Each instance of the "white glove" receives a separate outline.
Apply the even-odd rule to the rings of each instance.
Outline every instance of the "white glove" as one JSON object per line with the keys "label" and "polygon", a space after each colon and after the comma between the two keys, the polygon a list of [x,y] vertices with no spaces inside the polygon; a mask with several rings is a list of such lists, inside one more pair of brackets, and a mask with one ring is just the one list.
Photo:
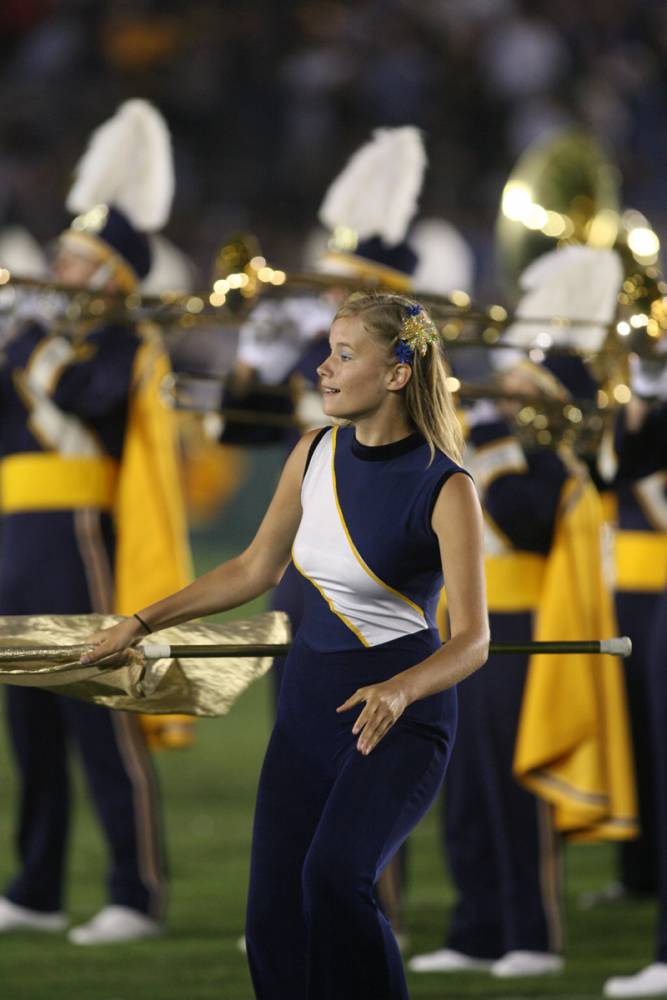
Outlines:
{"label": "white glove", "polygon": [[479,399],[470,408],[465,410],[465,420],[467,425],[470,429],[483,424],[495,423],[503,418],[496,404],[490,400],[484,399]]}
{"label": "white glove", "polygon": [[632,355],[629,360],[630,374],[630,385],[635,395],[645,399],[658,399],[662,401],[667,401],[667,357],[651,359],[643,358]]}

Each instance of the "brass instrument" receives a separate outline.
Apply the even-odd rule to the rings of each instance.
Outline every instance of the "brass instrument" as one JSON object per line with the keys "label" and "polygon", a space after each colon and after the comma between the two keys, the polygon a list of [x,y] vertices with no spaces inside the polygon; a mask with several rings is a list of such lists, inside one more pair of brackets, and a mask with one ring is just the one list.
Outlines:
{"label": "brass instrument", "polygon": [[[41,296],[59,304],[58,318],[63,325],[85,330],[87,325],[103,322],[151,323],[168,330],[185,332],[201,324],[217,330],[228,327],[234,330],[257,302],[266,297],[300,292],[320,294],[332,289],[368,292],[387,290],[380,283],[360,285],[356,278],[313,273],[292,273],[268,265],[253,237],[239,235],[226,242],[216,256],[210,288],[194,292],[166,291],[158,295],[104,292],[14,275],[0,267],[0,314],[13,312],[18,294]],[[653,264],[641,268],[639,256],[632,257],[631,247],[654,243],[657,238],[649,227],[636,225],[637,213],[624,213],[614,232],[626,234],[618,249],[625,247],[637,266],[628,268],[628,275],[619,301],[629,314],[626,319],[608,324],[610,337],[604,351],[625,355],[630,347],[643,353],[647,348],[637,340],[643,330],[654,342],[667,331],[664,297],[667,287],[660,279]],[[417,290],[410,294],[428,308],[449,346],[461,341],[471,346],[498,347],[503,331],[510,325],[528,322],[497,303],[484,307],[473,303],[466,292],[453,290],[447,297]],[[567,225],[561,237],[541,235],[546,244],[535,243],[531,220],[505,219],[497,228],[499,246],[508,261],[528,262],[530,248],[548,249],[587,230],[582,218],[584,202],[570,197],[578,224]],[[574,329],[591,324],[586,317],[573,319],[547,315],[541,320],[531,319],[530,324],[543,323],[546,332],[553,327]],[[603,219],[610,234],[612,208],[598,210],[592,233],[605,233]],[[511,190],[528,190],[518,168],[505,186]],[[548,187],[554,187],[547,145],[542,151],[544,175],[549,179]],[[588,147],[578,140],[569,149],[576,161]],[[556,148],[561,168],[568,147],[561,145]],[[550,345],[535,343],[535,350],[550,350]],[[533,209],[554,213],[530,201]],[[580,178],[582,164],[573,174]],[[598,162],[592,158],[590,169]]]}
{"label": "brass instrument", "polygon": [[[479,306],[464,292],[454,291],[449,296],[410,293],[430,310],[448,349],[475,347],[503,350],[502,332],[511,324],[526,322],[545,326],[535,343],[522,349],[536,363],[557,350],[581,354],[593,369],[600,386],[596,408],[573,401],[556,403],[541,396],[519,401],[518,423],[544,445],[561,439],[602,433],[615,406],[628,401],[627,357],[631,351],[652,357],[657,343],[667,334],[666,286],[657,270],[659,240],[646,220],[636,212],[621,212],[618,194],[619,176],[598,145],[584,133],[571,131],[535,145],[524,154],[505,186],[496,231],[497,245],[508,281],[515,284],[519,274],[534,257],[563,244],[576,243],[617,249],[624,262],[626,275],[619,299],[618,315],[606,325],[607,337],[601,350],[587,354],[576,347],[576,328],[590,325],[590,319],[553,316],[523,320],[501,305]],[[16,277],[0,268],[0,311],[13,308],[6,294],[21,290],[59,298],[63,305],[63,322],[79,326],[102,321],[152,323],[178,333],[202,324],[216,330],[238,327],[239,322],[266,296],[325,292],[331,288],[365,292],[384,290],[380,284],[360,286],[356,279],[315,273],[290,273],[269,265],[254,238],[242,235],[229,239],[216,256],[210,289],[194,293],[166,292],[157,296],[111,294]],[[507,398],[497,386],[461,386],[458,379],[450,377],[450,389],[470,398]],[[185,372],[165,387],[165,395],[177,406],[189,409]],[[570,328],[574,347],[554,347],[549,330]],[[266,421],[268,414],[235,410],[229,419]],[[282,427],[292,418],[276,414]]]}
{"label": "brass instrument", "polygon": [[[542,392],[530,393],[508,392],[497,383],[465,383],[451,375],[447,380],[449,389],[461,403],[484,399],[514,404],[516,425],[519,436],[543,446],[555,447],[564,444],[571,446],[580,453],[593,453],[603,432],[612,426],[614,413],[611,407],[602,407],[588,400],[570,399],[565,393],[561,398]],[[162,390],[164,402],[174,410],[203,414],[213,414],[231,422],[305,431],[312,425],[309,420],[304,420],[299,413],[298,394],[291,386],[253,386],[252,393],[275,398],[291,398],[294,404],[294,413],[274,413],[219,404],[219,397],[207,405],[193,390],[193,383],[200,378],[221,388],[230,382],[224,375],[179,372],[171,374],[163,380]],[[322,426],[328,422],[322,413]]]}
{"label": "brass instrument", "polygon": [[531,145],[522,155],[504,187],[496,225],[496,255],[499,270],[511,294],[516,294],[519,276],[532,260],[564,243],[575,243],[608,250],[615,246],[620,222],[619,192],[620,176],[593,138],[578,130],[568,130]]}
{"label": "brass instrument", "polygon": [[510,294],[516,295],[518,278],[526,266],[538,256],[565,244],[576,244],[617,251],[623,263],[625,278],[618,299],[618,316],[609,327],[606,351],[651,353],[659,339],[667,335],[666,283],[661,279],[658,268],[659,238],[644,215],[632,210],[622,211],[619,203],[620,173],[593,138],[579,130],[567,130],[557,135],[536,143],[522,155],[504,187],[496,225],[496,257]]}

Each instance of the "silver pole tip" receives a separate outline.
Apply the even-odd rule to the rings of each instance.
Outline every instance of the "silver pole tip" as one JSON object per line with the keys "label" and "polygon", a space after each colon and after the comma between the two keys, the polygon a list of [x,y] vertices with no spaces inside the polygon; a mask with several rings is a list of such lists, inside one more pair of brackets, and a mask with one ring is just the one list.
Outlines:
{"label": "silver pole tip", "polygon": [[622,657],[627,657],[631,655],[632,651],[632,643],[630,637],[626,636],[622,636],[606,640],[602,640],[600,644],[601,652]]}

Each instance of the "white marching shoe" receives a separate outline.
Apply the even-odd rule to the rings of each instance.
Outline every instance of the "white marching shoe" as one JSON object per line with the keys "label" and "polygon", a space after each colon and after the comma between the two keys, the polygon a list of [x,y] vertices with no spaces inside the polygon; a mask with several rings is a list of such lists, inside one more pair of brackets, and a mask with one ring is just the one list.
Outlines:
{"label": "white marching shoe", "polygon": [[38,911],[21,906],[4,897],[0,897],[0,933],[4,933],[16,931],[34,931],[50,933],[57,933],[65,930],[68,922],[66,915],[58,911],[48,912]]}
{"label": "white marching shoe", "polygon": [[504,978],[552,975],[561,973],[564,967],[564,961],[562,957],[553,953],[524,950],[509,951],[505,956],[493,963],[490,970],[493,977]]}
{"label": "white marching shoe", "polygon": [[667,963],[653,963],[633,975],[612,977],[605,982],[603,989],[603,996],[609,998],[620,998],[667,997]]}
{"label": "white marching shoe", "polygon": [[86,923],[72,929],[68,935],[69,942],[80,945],[90,945],[120,943],[158,937],[163,933],[163,927],[161,923],[138,910],[120,905],[108,905]]}
{"label": "white marching shoe", "polygon": [[408,968],[415,973],[441,972],[484,971],[490,970],[493,964],[492,960],[478,958],[450,949],[445,948],[428,953],[413,956],[408,962]]}

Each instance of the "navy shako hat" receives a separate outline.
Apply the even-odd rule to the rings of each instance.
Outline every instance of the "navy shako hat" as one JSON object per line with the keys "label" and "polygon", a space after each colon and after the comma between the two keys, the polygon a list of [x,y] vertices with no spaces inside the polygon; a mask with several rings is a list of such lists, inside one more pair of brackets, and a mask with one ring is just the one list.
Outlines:
{"label": "navy shako hat", "polygon": [[147,235],[134,228],[124,214],[111,205],[108,209],[106,221],[103,227],[97,234],[97,238],[107,244],[132,267],[139,279],[143,279],[148,274],[151,264],[151,254],[149,242]]}
{"label": "navy shako hat", "polygon": [[548,354],[541,363],[565,388],[573,398],[582,400],[595,401],[597,397],[598,386],[590,373],[581,357],[571,354]]}
{"label": "navy shako hat", "polygon": [[134,227],[120,210],[112,206],[98,205],[89,211],[75,218],[68,229],[61,237],[61,242],[69,249],[105,263],[112,263],[119,276],[123,285],[134,284],[146,277],[151,268],[151,252],[148,236]]}
{"label": "navy shako hat", "polygon": [[411,277],[415,273],[418,262],[417,255],[407,242],[402,242],[394,246],[388,246],[378,236],[359,242],[355,252],[355,255],[380,265],[400,272]]}

